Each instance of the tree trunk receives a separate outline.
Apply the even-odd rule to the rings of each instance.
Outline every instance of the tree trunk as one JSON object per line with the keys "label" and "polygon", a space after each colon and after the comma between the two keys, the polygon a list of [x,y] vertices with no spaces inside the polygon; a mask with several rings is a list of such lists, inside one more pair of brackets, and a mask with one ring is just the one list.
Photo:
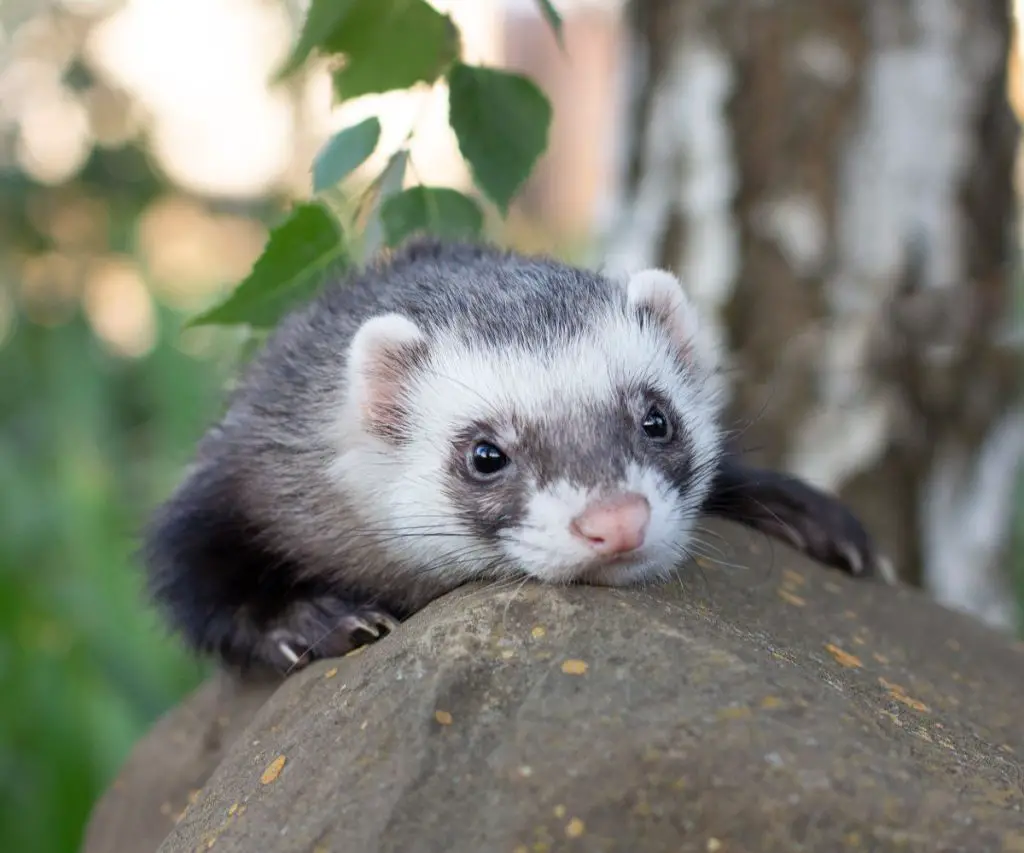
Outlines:
{"label": "tree trunk", "polygon": [[1011,21],[1007,0],[774,0],[629,0],[621,172],[606,243],[607,254],[631,266],[658,265],[678,270],[714,325],[727,360],[732,422],[742,426],[742,444],[757,461],[792,471],[847,498],[877,537],[904,578],[927,586],[941,602],[968,610],[995,624],[1009,626],[1018,619],[1005,570],[1017,472],[1024,453],[1024,413],[1019,392],[1019,360],[1011,329],[1016,200],[1013,182],[1019,128],[1005,96]]}

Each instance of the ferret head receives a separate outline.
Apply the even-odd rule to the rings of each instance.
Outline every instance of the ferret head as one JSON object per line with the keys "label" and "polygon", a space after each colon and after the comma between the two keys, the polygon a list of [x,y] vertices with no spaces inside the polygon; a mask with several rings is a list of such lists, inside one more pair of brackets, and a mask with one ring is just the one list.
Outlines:
{"label": "ferret head", "polygon": [[456,318],[427,327],[397,313],[367,319],[352,339],[347,362],[346,433],[332,471],[378,531],[386,518],[386,544],[396,564],[458,580],[528,574],[544,581],[622,585],[664,576],[686,559],[694,522],[711,485],[720,450],[713,364],[703,346],[694,309],[677,279],[665,271],[649,270],[616,280],[594,276],[585,320],[520,322],[522,311],[494,317],[493,335],[467,334]]}

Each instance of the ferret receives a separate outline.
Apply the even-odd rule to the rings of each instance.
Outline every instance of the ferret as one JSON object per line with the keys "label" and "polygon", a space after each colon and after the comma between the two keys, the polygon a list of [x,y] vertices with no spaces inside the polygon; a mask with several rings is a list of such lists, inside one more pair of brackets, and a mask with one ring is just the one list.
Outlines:
{"label": "ferret", "polygon": [[699,517],[722,516],[786,541],[820,561],[855,575],[874,575],[878,560],[873,543],[858,521],[838,500],[788,475],[747,467],[729,447],[722,421],[717,361],[692,302],[677,277],[657,268],[614,276],[486,245],[419,238],[334,282],[282,320],[235,386],[222,419],[202,438],[185,478],[152,516],[143,536],[142,556],[153,598],[192,647],[231,666],[289,670],[317,658],[337,656],[388,631],[424,605],[467,581],[530,578],[543,582],[628,586],[666,578],[691,555]]}

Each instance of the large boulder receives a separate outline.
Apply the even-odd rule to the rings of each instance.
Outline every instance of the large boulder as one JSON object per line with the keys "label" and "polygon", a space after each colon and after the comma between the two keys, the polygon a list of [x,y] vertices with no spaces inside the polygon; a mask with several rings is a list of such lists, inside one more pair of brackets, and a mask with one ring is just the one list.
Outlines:
{"label": "large boulder", "polygon": [[[203,786],[158,850],[168,853],[213,849],[222,853],[505,851],[907,851],[1024,852],[1024,646],[904,590],[848,579],[737,529],[729,529],[717,563],[704,561],[676,583],[630,591],[530,586],[467,587],[432,604],[391,636],[344,659],[322,662],[289,678],[268,698],[268,685],[237,685],[225,705],[223,681],[185,703],[144,740],[93,818],[86,853],[153,853],[155,833],[138,829],[148,821],[162,831],[160,805],[176,795]],[[234,719],[232,744],[201,752],[213,720]]]}

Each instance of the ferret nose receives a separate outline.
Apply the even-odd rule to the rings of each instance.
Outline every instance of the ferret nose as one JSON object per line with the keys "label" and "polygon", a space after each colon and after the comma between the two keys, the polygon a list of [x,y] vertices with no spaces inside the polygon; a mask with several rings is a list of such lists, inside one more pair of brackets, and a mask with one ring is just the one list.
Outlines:
{"label": "ferret nose", "polygon": [[609,499],[601,500],[586,507],[570,524],[570,529],[573,534],[586,542],[593,551],[605,556],[612,556],[633,551],[643,544],[651,513],[648,500],[642,495],[635,493],[628,493]]}

